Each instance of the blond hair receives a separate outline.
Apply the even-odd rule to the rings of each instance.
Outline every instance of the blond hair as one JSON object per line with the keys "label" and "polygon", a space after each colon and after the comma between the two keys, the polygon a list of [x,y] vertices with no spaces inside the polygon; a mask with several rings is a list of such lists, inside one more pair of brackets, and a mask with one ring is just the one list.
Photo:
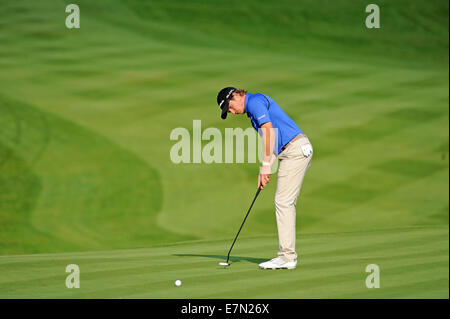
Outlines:
{"label": "blond hair", "polygon": [[243,89],[237,89],[237,90],[233,92],[233,96],[232,99],[234,96],[234,94],[239,94],[237,95],[244,96],[247,92],[247,91]]}

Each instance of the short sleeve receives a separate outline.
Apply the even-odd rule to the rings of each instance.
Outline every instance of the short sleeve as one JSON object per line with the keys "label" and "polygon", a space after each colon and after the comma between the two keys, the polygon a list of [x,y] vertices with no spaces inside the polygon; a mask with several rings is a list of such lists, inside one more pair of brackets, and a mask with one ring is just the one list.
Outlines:
{"label": "short sleeve", "polygon": [[271,121],[268,108],[268,102],[264,96],[260,95],[256,96],[255,96],[249,101],[248,110],[248,111],[252,116],[259,128],[264,124]]}

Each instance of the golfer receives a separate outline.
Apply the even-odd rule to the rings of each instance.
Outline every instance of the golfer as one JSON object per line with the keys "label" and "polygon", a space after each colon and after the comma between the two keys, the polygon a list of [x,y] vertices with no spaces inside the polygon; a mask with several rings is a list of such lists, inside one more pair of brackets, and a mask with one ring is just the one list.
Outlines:
{"label": "golfer", "polygon": [[258,93],[253,94],[241,89],[237,89],[233,87],[227,87],[218,92],[217,101],[222,111],[221,115],[222,119],[226,119],[228,113],[239,114],[247,114],[251,121],[252,126],[258,131],[262,138],[263,150],[263,158],[258,177],[258,185],[262,190],[269,183],[272,170],[272,166],[278,157],[279,165],[275,201],[276,216],[279,242],[278,256],[258,265],[263,269],[295,269],[297,265],[297,255],[295,246],[296,240],[296,204],[305,174],[310,165],[313,153],[312,146],[308,138],[295,123],[276,103],[273,99],[266,95]]}

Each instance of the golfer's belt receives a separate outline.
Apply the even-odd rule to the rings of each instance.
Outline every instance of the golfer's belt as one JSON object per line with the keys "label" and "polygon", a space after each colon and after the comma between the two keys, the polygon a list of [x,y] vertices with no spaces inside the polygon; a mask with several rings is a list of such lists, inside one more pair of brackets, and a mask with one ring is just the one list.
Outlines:
{"label": "golfer's belt", "polygon": [[295,137],[288,143],[284,146],[283,145],[282,150],[285,150],[288,145],[301,138],[305,136],[303,133],[301,134],[300,134]]}

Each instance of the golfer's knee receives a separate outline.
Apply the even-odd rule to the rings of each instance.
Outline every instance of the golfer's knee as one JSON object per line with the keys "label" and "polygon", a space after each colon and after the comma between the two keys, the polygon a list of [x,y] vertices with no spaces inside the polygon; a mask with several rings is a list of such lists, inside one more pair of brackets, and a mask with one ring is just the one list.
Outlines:
{"label": "golfer's knee", "polygon": [[283,210],[295,208],[295,201],[294,201],[284,198],[280,196],[275,196],[275,201],[274,199],[275,206],[277,210]]}

